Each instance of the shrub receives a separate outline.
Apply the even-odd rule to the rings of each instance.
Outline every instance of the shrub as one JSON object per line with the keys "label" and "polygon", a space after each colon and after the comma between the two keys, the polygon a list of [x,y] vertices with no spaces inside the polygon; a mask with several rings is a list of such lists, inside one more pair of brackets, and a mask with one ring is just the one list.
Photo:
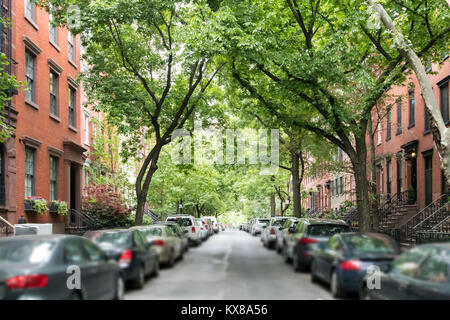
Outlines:
{"label": "shrub", "polygon": [[110,185],[102,185],[94,185],[87,188],[87,196],[83,196],[83,212],[87,214],[92,215],[99,219],[103,223],[117,227],[126,227],[130,218],[131,211],[124,203],[123,196]]}

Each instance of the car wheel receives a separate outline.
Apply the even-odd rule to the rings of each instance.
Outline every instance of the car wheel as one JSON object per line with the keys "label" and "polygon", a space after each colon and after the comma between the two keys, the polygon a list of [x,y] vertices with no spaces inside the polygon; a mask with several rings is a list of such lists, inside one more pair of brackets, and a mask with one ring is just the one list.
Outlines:
{"label": "car wheel", "polygon": [[154,278],[155,277],[158,277],[159,275],[159,270],[160,264],[158,259],[155,259],[155,263],[152,274]]}
{"label": "car wheel", "polygon": [[292,260],[293,262],[293,268],[295,272],[298,272],[302,270],[302,266],[300,264],[299,260],[298,253],[295,252]]}
{"label": "car wheel", "polygon": [[144,266],[141,265],[139,268],[137,277],[136,278],[134,281],[134,287],[137,289],[141,289],[144,287],[145,281],[145,273]]}
{"label": "car wheel", "polygon": [[182,252],[179,257],[179,259],[178,257],[179,261],[183,260],[184,258],[184,253]]}
{"label": "car wheel", "polygon": [[359,293],[359,299],[362,300],[371,300],[371,297],[369,293],[369,290],[365,284],[361,289]]}
{"label": "car wheel", "polygon": [[175,263],[175,258],[174,253],[172,250],[171,252],[168,263],[168,267],[171,268],[173,267]]}
{"label": "car wheel", "polygon": [[332,292],[333,297],[337,298],[341,298],[343,296],[343,292],[340,284],[338,274],[336,270],[333,270],[332,274],[331,275],[331,281],[330,285],[331,289],[331,294]]}
{"label": "car wheel", "polygon": [[122,300],[124,299],[125,287],[125,282],[122,276],[118,275],[116,286],[116,290],[114,300]]}
{"label": "car wheel", "polygon": [[73,292],[72,295],[71,299],[74,300],[83,300],[82,294],[79,292]]}
{"label": "car wheel", "polygon": [[276,246],[276,252],[280,254],[282,251],[282,249],[278,243],[277,241]]}
{"label": "car wheel", "polygon": [[291,261],[291,260],[288,254],[286,246],[286,244],[283,248],[283,255],[285,263],[290,263]]}
{"label": "car wheel", "polygon": [[310,278],[312,283],[317,283],[319,282],[319,278],[316,275],[315,270],[316,270],[315,266],[315,262],[313,261],[311,265],[311,278]]}

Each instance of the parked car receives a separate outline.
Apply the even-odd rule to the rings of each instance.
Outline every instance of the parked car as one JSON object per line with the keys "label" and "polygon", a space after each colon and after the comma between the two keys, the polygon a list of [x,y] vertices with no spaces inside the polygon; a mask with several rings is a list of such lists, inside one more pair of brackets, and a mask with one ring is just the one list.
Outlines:
{"label": "parked car", "polygon": [[153,225],[149,226],[142,226],[132,227],[143,233],[149,243],[153,243],[159,257],[160,263],[164,264],[169,267],[173,267],[175,265],[175,261],[183,259],[183,251],[182,240],[174,232],[170,226],[166,225]]}
{"label": "parked car", "polygon": [[202,217],[200,218],[202,221],[204,226],[208,232],[208,238],[212,235],[214,234],[213,228],[211,220],[210,220],[206,217]]}
{"label": "parked car", "polygon": [[450,299],[450,243],[438,243],[417,246],[404,253],[394,260],[390,267],[385,272],[381,272],[380,277],[380,288],[367,289],[367,282],[363,280],[360,297],[362,299],[417,300],[432,300],[430,299],[446,300]]}
{"label": "parked car", "polygon": [[251,228],[251,234],[254,236],[262,233],[263,229],[266,228],[270,221],[270,219],[266,218],[258,218],[260,219],[256,219]]}
{"label": "parked car", "polygon": [[186,253],[189,249],[189,240],[188,238],[181,227],[176,223],[174,222],[161,222],[156,224],[166,225],[170,227],[177,237],[178,236],[181,240],[183,253]]}
{"label": "parked car", "polygon": [[121,269],[121,273],[126,282],[131,282],[134,287],[139,289],[144,286],[146,276],[152,275],[159,276],[159,264],[158,255],[152,244],[148,242],[143,234],[138,229],[111,229],[109,230],[102,230],[95,232],[86,232],[83,236],[90,239],[98,245],[108,257],[117,261]]}
{"label": "parked car", "polygon": [[286,217],[273,217],[272,219],[271,217],[268,227],[264,229],[261,235],[261,242],[262,240],[264,246],[268,248],[274,248],[276,244],[277,236],[277,232],[282,225],[289,219]]}
{"label": "parked car", "polygon": [[219,228],[220,226],[221,231],[225,231],[225,227],[223,223],[219,223]]}
{"label": "parked car", "polygon": [[[374,233],[356,233],[348,233],[336,234],[329,239],[327,243],[321,245],[314,258],[311,269],[311,281],[321,280],[330,285],[333,297],[340,297],[348,293],[359,293],[361,289],[369,267],[376,266],[381,270],[388,270],[390,264],[396,256],[400,254],[400,249],[396,242],[387,235]],[[382,282],[382,287],[387,284]]]}
{"label": "parked car", "polygon": [[324,243],[328,241],[330,237],[338,233],[351,231],[349,226],[343,220],[329,220],[323,219],[301,218],[295,227],[290,227],[286,236],[283,254],[286,262],[293,261],[293,266],[295,271],[307,270],[311,265],[314,253],[316,252],[320,243]]}
{"label": "parked car", "polygon": [[166,220],[166,222],[175,222],[181,226],[185,234],[188,236],[190,244],[194,245],[198,245],[202,242],[200,229],[196,226],[195,219],[193,216],[187,215],[178,215],[174,216],[169,216]]}
{"label": "parked car", "polygon": [[207,218],[212,222],[212,226],[214,233],[218,233],[220,231],[218,223],[216,217],[212,216],[208,216]]}
{"label": "parked car", "polygon": [[209,235],[208,229],[207,229],[205,225],[207,223],[201,220],[203,219],[198,218],[200,219],[196,219],[196,222],[199,228],[201,233],[201,237],[202,241],[206,241],[208,239]]}
{"label": "parked car", "polygon": [[289,227],[294,226],[298,223],[299,219],[295,217],[288,217],[288,218],[284,223],[276,232],[276,241],[275,248],[277,252],[278,253],[282,253],[285,241],[285,237],[288,235]]}
{"label": "parked car", "polygon": [[[65,235],[32,235],[28,236],[18,236],[0,239],[0,299],[10,300],[29,299],[61,300],[66,299],[122,299],[124,292],[124,280],[120,273],[120,269],[116,261],[110,260],[97,245],[82,237]],[[79,267],[82,284],[81,289],[70,289],[67,285],[70,272],[75,272],[69,267],[74,265]]]}

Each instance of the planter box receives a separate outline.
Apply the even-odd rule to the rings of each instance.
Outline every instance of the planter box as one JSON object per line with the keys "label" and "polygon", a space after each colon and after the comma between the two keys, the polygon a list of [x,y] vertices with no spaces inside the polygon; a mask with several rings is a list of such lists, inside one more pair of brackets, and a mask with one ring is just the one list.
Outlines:
{"label": "planter box", "polygon": [[24,210],[27,211],[34,211],[33,207],[33,203],[34,202],[30,201],[25,200],[24,203]]}
{"label": "planter box", "polygon": [[50,203],[49,208],[49,212],[52,213],[57,213],[58,211],[58,205],[54,203]]}

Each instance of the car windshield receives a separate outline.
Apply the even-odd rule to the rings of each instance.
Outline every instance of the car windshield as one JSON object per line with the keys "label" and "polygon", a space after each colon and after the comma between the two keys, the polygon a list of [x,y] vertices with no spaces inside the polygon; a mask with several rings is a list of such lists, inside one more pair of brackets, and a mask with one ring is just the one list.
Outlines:
{"label": "car windshield", "polygon": [[42,264],[48,262],[56,245],[55,241],[31,240],[19,240],[17,241],[8,241],[0,242],[0,264]]}
{"label": "car windshield", "polygon": [[130,247],[132,243],[131,232],[127,231],[122,231],[120,232],[105,232],[93,239],[94,241],[95,242],[101,245],[107,243],[111,244],[120,248]]}
{"label": "car windshield", "polygon": [[380,254],[393,254],[397,252],[397,248],[394,242],[390,239],[382,235],[355,234],[357,235],[348,235],[343,237],[344,241],[347,245],[350,251],[357,253]]}
{"label": "car windshield", "polygon": [[318,225],[309,225],[307,231],[308,235],[313,236],[326,237],[330,237],[338,233],[347,232],[351,229],[348,226],[344,225],[321,224],[316,224]]}
{"label": "car windshield", "polygon": [[181,218],[168,218],[167,221],[170,222],[175,222],[181,226],[184,227],[192,226],[192,222],[191,219],[187,218],[183,218],[179,217]]}
{"label": "car windshield", "polygon": [[274,220],[272,225],[275,226],[283,226],[283,225],[287,219],[277,219],[275,220]]}
{"label": "car windshield", "polygon": [[156,236],[158,237],[162,235],[162,229],[160,228],[149,228],[141,231],[148,237],[152,236]]}
{"label": "car windshield", "polygon": [[259,219],[257,222],[257,223],[262,224],[267,224],[271,221],[268,219]]}

